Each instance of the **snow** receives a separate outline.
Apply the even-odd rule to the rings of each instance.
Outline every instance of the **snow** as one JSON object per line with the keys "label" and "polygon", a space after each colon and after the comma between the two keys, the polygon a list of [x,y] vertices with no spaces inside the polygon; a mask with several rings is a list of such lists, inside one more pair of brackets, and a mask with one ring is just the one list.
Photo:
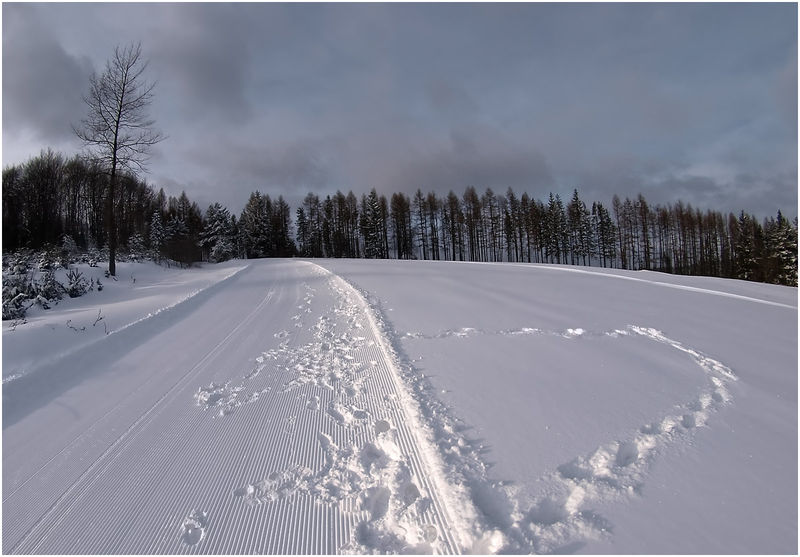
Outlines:
{"label": "snow", "polygon": [[66,354],[77,351],[109,334],[116,334],[124,329],[172,307],[241,270],[245,265],[240,261],[233,261],[222,265],[207,266],[186,272],[178,268],[146,263],[118,262],[116,278],[105,278],[105,269],[82,264],[71,265],[83,274],[87,281],[101,282],[103,288],[76,299],[64,298],[55,305],[55,309],[46,310],[34,305],[27,313],[24,326],[11,321],[3,321],[3,383],[12,380],[48,363],[55,362]]}
{"label": "snow", "polygon": [[3,327],[3,550],[7,553],[376,553],[380,552],[775,553],[797,553],[797,289],[739,281],[551,265],[345,260],[254,260],[181,270],[140,263],[119,264],[118,282],[102,279],[105,289],[31,314],[26,323]]}

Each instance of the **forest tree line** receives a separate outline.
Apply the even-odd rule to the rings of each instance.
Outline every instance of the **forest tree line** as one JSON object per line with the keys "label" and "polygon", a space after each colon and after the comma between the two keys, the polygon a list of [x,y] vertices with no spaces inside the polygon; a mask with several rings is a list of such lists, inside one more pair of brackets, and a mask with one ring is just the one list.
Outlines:
{"label": "forest tree line", "polygon": [[[148,252],[155,259],[166,258],[186,264],[199,260],[220,261],[232,258],[285,257],[335,257],[550,263],[653,270],[678,274],[726,277],[797,286],[797,218],[791,223],[779,213],[762,221],[743,211],[737,215],[698,209],[679,201],[666,205],[650,205],[641,193],[634,199],[613,197],[610,205],[584,202],[576,189],[568,201],[551,192],[545,201],[507,189],[505,193],[466,187],[462,195],[429,193],[379,195],[375,189],[358,197],[352,191],[323,197],[309,192],[294,213],[281,195],[276,199],[254,191],[238,217],[216,202],[204,211],[183,192],[179,197],[168,196],[131,174],[122,174],[113,194],[117,236],[123,249]],[[6,254],[21,248],[36,249],[61,243],[66,235],[83,248],[102,247],[106,241],[108,174],[101,163],[78,155],[71,158],[47,150],[23,164],[3,169],[3,249]]]}

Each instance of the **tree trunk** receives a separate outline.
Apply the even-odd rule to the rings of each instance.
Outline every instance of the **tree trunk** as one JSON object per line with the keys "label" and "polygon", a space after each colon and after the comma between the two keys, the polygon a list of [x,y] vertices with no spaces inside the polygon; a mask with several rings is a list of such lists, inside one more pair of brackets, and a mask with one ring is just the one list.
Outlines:
{"label": "tree trunk", "polygon": [[111,276],[116,276],[116,271],[115,261],[117,242],[115,210],[114,209],[115,186],[116,176],[116,169],[112,166],[109,184],[109,191],[107,205],[108,238],[109,258],[109,264],[108,271]]}

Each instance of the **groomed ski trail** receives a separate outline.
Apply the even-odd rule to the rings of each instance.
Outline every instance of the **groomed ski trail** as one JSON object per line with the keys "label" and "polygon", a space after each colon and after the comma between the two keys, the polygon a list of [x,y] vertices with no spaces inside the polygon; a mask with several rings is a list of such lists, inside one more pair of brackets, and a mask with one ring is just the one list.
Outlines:
{"label": "groomed ski trail", "polygon": [[86,359],[85,380],[38,407],[20,408],[18,421],[4,425],[3,549],[5,553],[126,554],[231,554],[436,553],[491,552],[503,545],[495,532],[481,536],[475,510],[465,489],[448,477],[430,433],[396,366],[396,357],[366,299],[344,280],[309,261],[255,262],[162,331],[112,358]]}
{"label": "groomed ski trail", "polygon": [[[343,278],[318,265],[311,263],[328,278],[344,304],[344,311],[357,325],[359,316],[364,316],[369,326],[368,344],[374,339],[379,359],[375,369],[375,379],[388,384],[389,390],[384,399],[394,399],[395,404],[387,405],[388,419],[376,421],[377,436],[380,440],[391,422],[397,424],[397,440],[408,462],[413,477],[418,479],[431,499],[431,518],[439,527],[439,544],[429,544],[433,539],[433,531],[423,524],[420,529],[423,538],[430,546],[420,545],[417,549],[451,553],[496,551],[501,545],[498,531],[479,535],[478,515],[465,488],[448,480],[445,466],[441,459],[430,427],[423,421],[417,401],[412,397],[401,377],[396,356],[380,325],[373,309],[359,291]],[[361,549],[389,549],[365,547]]]}
{"label": "groomed ski trail", "polygon": [[[258,313],[270,302],[274,295],[274,291],[270,289],[248,315],[217,344],[201,357],[184,375],[145,411],[94,460],[88,466],[69,486],[44,513],[21,537],[10,550],[11,552],[40,553],[40,544],[67,516],[70,510],[87,490],[97,481],[124,450],[129,437],[134,438],[162,411],[166,403],[173,401],[181,388],[185,387],[208,362],[222,350],[241,329],[250,324]],[[3,493],[3,505],[31,483],[35,489],[38,476],[45,474],[48,466],[58,466],[64,455],[79,451],[106,417],[121,409],[128,399],[126,398],[89,427],[87,431],[77,436],[54,456],[7,494]],[[12,520],[9,530],[13,531],[18,522]],[[4,521],[4,531],[9,523]]]}

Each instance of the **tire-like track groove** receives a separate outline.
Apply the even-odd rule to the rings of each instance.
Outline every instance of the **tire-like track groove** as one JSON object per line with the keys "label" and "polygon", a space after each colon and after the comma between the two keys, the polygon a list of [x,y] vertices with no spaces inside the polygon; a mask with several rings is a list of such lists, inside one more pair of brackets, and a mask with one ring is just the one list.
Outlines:
{"label": "tire-like track groove", "polygon": [[[10,552],[15,552],[25,546],[26,541],[43,526],[44,530],[38,537],[38,541],[29,552],[36,553],[49,532],[59,525],[75,502],[100,478],[108,467],[125,449],[127,443],[137,435],[158,412],[167,399],[172,397],[201,370],[206,363],[243,327],[251,321],[272,298],[274,291],[269,291],[266,295],[246,317],[217,344],[212,348],[173,384],[169,389],[132,424],[61,494],[44,514],[35,522],[12,548]],[[49,527],[44,524],[54,513],[58,513]],[[67,499],[75,492],[71,500]]]}

